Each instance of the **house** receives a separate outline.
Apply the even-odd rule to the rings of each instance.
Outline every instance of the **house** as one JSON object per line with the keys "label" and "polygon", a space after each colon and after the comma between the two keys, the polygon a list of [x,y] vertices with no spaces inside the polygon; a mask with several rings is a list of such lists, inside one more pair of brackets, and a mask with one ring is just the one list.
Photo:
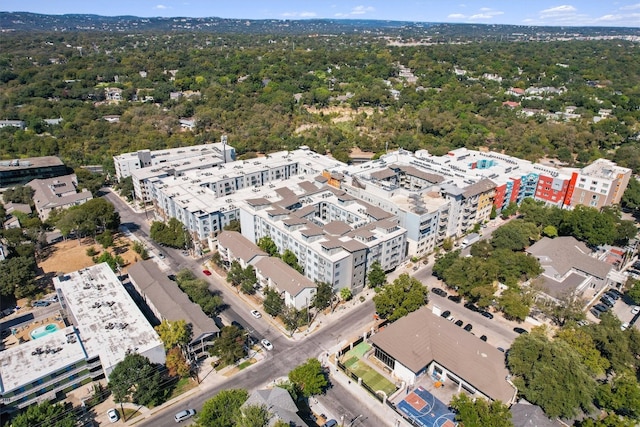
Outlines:
{"label": "house", "polygon": [[104,120],[110,123],[119,123],[120,119],[120,115],[107,115],[103,116],[103,118]]}
{"label": "house", "polygon": [[19,120],[0,120],[0,128],[11,127],[15,127],[21,129],[25,129],[26,125],[25,121]]}
{"label": "house", "polygon": [[178,120],[182,130],[189,130],[191,131],[195,129],[196,121],[195,119],[191,118],[182,118]]}
{"label": "house", "polygon": [[521,88],[515,88],[513,87],[506,91],[506,94],[519,97],[524,95],[525,94],[525,90]]}
{"label": "house", "polygon": [[563,296],[570,295],[589,300],[599,293],[607,286],[615,282],[611,273],[614,269],[612,265],[596,258],[586,244],[570,236],[552,238],[544,237],[526,250],[531,255],[537,258],[544,270],[540,276],[545,294],[552,299],[560,300]]}
{"label": "house", "polygon": [[238,261],[243,269],[250,265],[254,265],[260,258],[268,257],[267,253],[263,251],[240,233],[233,231],[223,231],[218,237],[218,251],[224,263],[228,266],[234,261]]}
{"label": "house", "polygon": [[511,421],[515,427],[559,427],[562,425],[560,422],[551,420],[546,416],[541,408],[526,401],[522,400],[521,401],[511,406],[510,411],[512,415]]}
{"label": "house", "polygon": [[298,409],[295,403],[287,390],[279,387],[275,387],[271,389],[255,390],[249,397],[242,406],[243,408],[249,406],[265,406],[273,415],[266,426],[273,426],[280,420],[291,427],[306,427],[307,425],[300,417],[297,413]]}
{"label": "house", "polygon": [[267,286],[278,290],[281,294],[286,305],[300,310],[310,306],[316,293],[317,287],[316,283],[303,275],[285,263],[280,258],[272,257],[265,257],[258,260],[255,265],[256,275],[261,286]]}
{"label": "house", "polygon": [[63,122],[63,118],[59,117],[60,118],[48,119],[44,119],[44,122],[48,125],[52,126],[61,124]]}
{"label": "house", "polygon": [[518,390],[508,381],[509,373],[505,366],[503,353],[442,317],[432,312],[425,306],[394,322],[378,333],[372,336],[370,340],[374,348],[374,356],[391,370],[394,376],[413,386],[420,377],[427,375],[443,383],[450,381],[457,385],[459,393],[463,390],[473,397],[481,397],[501,401],[507,404],[513,403]]}
{"label": "house", "polygon": [[198,305],[191,301],[187,295],[172,281],[162,272],[153,260],[148,260],[134,263],[127,271],[131,283],[156,318],[153,323],[158,324],[163,320],[173,321],[184,320],[191,329],[192,333],[191,340],[188,344],[186,350],[190,360],[197,360],[208,355],[208,349],[212,346],[220,331],[212,318],[206,315]]}
{"label": "house", "polygon": [[519,102],[511,101],[506,101],[502,103],[502,105],[511,108],[515,108],[519,106],[520,106],[520,104]]}
{"label": "house", "polygon": [[62,210],[74,206],[80,205],[93,198],[90,190],[84,189],[80,192],[77,191],[78,180],[75,174],[53,178],[32,180],[27,185],[34,189],[33,197],[34,205],[40,219],[44,221],[48,218],[50,213],[55,209]]}
{"label": "house", "polygon": [[6,204],[5,205],[5,209],[7,214],[11,214],[14,212],[21,212],[28,215],[32,213],[32,210],[30,205],[29,204],[19,203],[10,202]]}
{"label": "house", "polygon": [[107,101],[113,101],[118,102],[122,100],[122,89],[118,88],[110,87],[108,87],[104,89],[105,93],[105,97]]}

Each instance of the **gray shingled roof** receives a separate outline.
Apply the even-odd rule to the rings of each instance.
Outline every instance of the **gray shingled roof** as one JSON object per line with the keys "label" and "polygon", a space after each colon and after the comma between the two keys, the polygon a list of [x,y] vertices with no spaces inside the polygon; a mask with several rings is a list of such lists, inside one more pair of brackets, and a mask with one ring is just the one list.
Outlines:
{"label": "gray shingled roof", "polygon": [[590,256],[591,251],[585,244],[570,236],[565,236],[552,239],[544,237],[526,250],[528,253],[536,257],[549,275],[551,269],[556,271],[559,277],[563,277],[572,269],[580,271],[595,277],[599,279],[604,280],[613,266]]}
{"label": "gray shingled roof", "polygon": [[476,183],[470,185],[464,189],[463,193],[463,197],[467,198],[472,197],[490,190],[496,188],[497,185],[489,179],[484,178]]}
{"label": "gray shingled roof", "polygon": [[245,263],[249,263],[254,258],[258,256],[267,256],[268,254],[261,250],[253,243],[241,234],[235,231],[223,231],[218,237],[218,244],[223,247],[231,251],[234,257],[242,259]]}
{"label": "gray shingled roof", "polygon": [[192,343],[212,334],[220,332],[213,319],[207,316],[198,305],[190,301],[187,295],[179,289],[179,287],[164,274],[153,260],[146,260],[134,264],[127,269],[130,278],[156,309],[161,313],[163,317],[170,321],[184,320],[192,327]]}
{"label": "gray shingled roof", "polygon": [[276,288],[281,291],[285,291],[295,297],[306,288],[317,288],[316,284],[311,280],[288,265],[278,258],[272,257],[266,257],[259,260],[254,266],[258,269],[261,275],[271,280]]}
{"label": "gray shingled roof", "polygon": [[381,170],[377,171],[371,173],[371,177],[378,180],[384,180],[396,176],[396,172],[388,168],[386,168]]}
{"label": "gray shingled roof", "polygon": [[307,425],[297,414],[298,409],[287,391],[279,387],[275,387],[271,389],[256,390],[252,393],[242,406],[244,407],[254,405],[265,405],[275,416],[269,421],[269,426],[273,425],[280,419],[292,427],[306,427]]}
{"label": "gray shingled roof", "polygon": [[486,395],[493,399],[508,402],[514,397],[515,389],[505,380],[509,373],[504,364],[504,354],[485,342],[443,318],[434,314],[425,306],[393,323],[371,338],[371,342],[416,374],[435,360],[449,371],[460,377]]}
{"label": "gray shingled roof", "polygon": [[343,235],[347,233],[353,229],[347,224],[343,221],[331,221],[324,225],[324,230],[329,234],[337,236]]}
{"label": "gray shingled roof", "polygon": [[510,410],[512,414],[512,422],[515,427],[559,427],[560,423],[547,418],[543,411],[539,406],[530,404],[531,403],[518,403],[511,406]]}

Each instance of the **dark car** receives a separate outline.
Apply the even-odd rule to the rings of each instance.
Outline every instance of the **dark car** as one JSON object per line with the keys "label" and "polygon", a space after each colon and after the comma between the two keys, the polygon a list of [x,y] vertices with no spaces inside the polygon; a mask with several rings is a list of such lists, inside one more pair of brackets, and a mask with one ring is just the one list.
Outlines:
{"label": "dark car", "polygon": [[480,310],[479,308],[472,303],[470,302],[464,304],[464,307],[470,310],[475,312],[479,312]]}
{"label": "dark car", "polygon": [[489,319],[493,319],[494,315],[489,312],[485,311],[481,311],[480,314],[485,317]]}
{"label": "dark car", "polygon": [[244,330],[245,329],[243,325],[238,322],[234,320],[234,321],[231,322],[231,325],[234,326],[240,330]]}
{"label": "dark car", "polygon": [[481,340],[486,342],[487,341],[487,337],[486,335],[482,335],[480,338]]}
{"label": "dark car", "polygon": [[36,301],[31,305],[34,307],[46,307],[50,305],[50,302],[41,300],[40,301]]}
{"label": "dark car", "polygon": [[623,293],[618,290],[618,289],[613,288],[608,291],[618,296],[618,298],[619,298],[623,297]]}
{"label": "dark car", "polygon": [[596,304],[592,307],[601,312],[604,312],[608,310],[609,308],[607,305],[600,303]]}
{"label": "dark car", "polygon": [[614,301],[607,297],[603,296],[600,299],[601,302],[610,307],[613,307],[615,303]]}
{"label": "dark car", "polygon": [[462,326],[464,322],[462,320],[458,320],[455,322],[455,326],[456,325],[460,327]]}
{"label": "dark car", "polygon": [[519,334],[524,334],[528,333],[528,331],[520,327],[517,327],[513,328],[513,331]]}
{"label": "dark car", "polygon": [[501,352],[505,353],[505,349],[501,347],[497,347],[497,350]]}
{"label": "dark car", "polygon": [[614,301],[619,299],[620,298],[620,294],[619,296],[618,293],[613,292],[613,290],[608,290],[610,291],[605,292],[604,296],[605,295],[614,300]]}
{"label": "dark car", "polygon": [[468,332],[472,330],[473,327],[472,324],[468,323],[465,327],[464,325],[464,330],[468,331]]}
{"label": "dark car", "polygon": [[596,308],[592,307],[590,310],[591,313],[597,318],[599,318],[602,313],[598,310]]}
{"label": "dark car", "polygon": [[452,313],[448,310],[445,310],[445,311],[441,313],[441,317],[446,318],[448,318],[451,314]]}
{"label": "dark car", "polygon": [[462,299],[463,298],[459,295],[449,295],[447,298],[452,301],[456,303],[460,303]]}
{"label": "dark car", "polygon": [[447,293],[443,290],[439,288],[435,287],[434,286],[431,290],[433,293],[442,297],[447,297]]}

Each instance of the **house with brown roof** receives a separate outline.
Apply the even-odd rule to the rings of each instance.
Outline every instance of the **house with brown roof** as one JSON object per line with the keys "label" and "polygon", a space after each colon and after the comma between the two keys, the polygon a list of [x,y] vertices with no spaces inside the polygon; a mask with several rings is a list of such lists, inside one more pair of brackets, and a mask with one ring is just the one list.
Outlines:
{"label": "house with brown roof", "polygon": [[537,258],[544,270],[540,277],[545,294],[554,299],[558,300],[567,295],[573,295],[578,298],[583,298],[588,301],[592,299],[610,284],[614,283],[613,266],[592,256],[592,252],[586,244],[570,236],[563,236],[552,239],[544,237],[526,250],[531,255]]}
{"label": "house with brown roof", "polygon": [[163,320],[173,321],[184,320],[191,329],[192,334],[191,339],[187,346],[187,352],[191,359],[198,359],[207,356],[209,347],[213,346],[214,341],[219,335],[220,330],[212,318],[206,315],[198,305],[191,301],[187,295],[172,281],[162,272],[153,260],[146,260],[134,264],[127,269],[131,283],[155,317],[152,323],[158,324]]}
{"label": "house with brown roof", "polygon": [[374,356],[391,370],[394,376],[413,386],[422,376],[429,376],[443,383],[451,382],[457,385],[458,392],[465,391],[473,397],[480,397],[501,401],[507,404],[513,403],[518,391],[509,380],[509,373],[505,366],[503,353],[490,345],[431,311],[425,306],[393,323],[378,333],[372,336],[370,340],[374,348]]}
{"label": "house with brown roof", "polygon": [[71,174],[54,178],[32,180],[27,185],[34,189],[33,197],[34,205],[40,219],[45,222],[53,210],[62,210],[85,203],[93,198],[91,192],[85,188],[78,193],[77,188],[78,182],[75,174]]}

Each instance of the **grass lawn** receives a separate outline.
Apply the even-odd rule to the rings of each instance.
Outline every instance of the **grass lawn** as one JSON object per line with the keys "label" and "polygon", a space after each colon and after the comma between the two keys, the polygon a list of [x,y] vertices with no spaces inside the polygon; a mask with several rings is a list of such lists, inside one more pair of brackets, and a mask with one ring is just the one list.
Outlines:
{"label": "grass lawn", "polygon": [[197,387],[197,382],[188,377],[186,378],[182,378],[178,380],[173,389],[171,395],[167,400],[170,400],[196,387]]}
{"label": "grass lawn", "polygon": [[388,397],[397,389],[394,384],[363,361],[354,356],[344,362],[344,364],[348,370],[352,372],[356,375],[373,390],[385,392]]}

